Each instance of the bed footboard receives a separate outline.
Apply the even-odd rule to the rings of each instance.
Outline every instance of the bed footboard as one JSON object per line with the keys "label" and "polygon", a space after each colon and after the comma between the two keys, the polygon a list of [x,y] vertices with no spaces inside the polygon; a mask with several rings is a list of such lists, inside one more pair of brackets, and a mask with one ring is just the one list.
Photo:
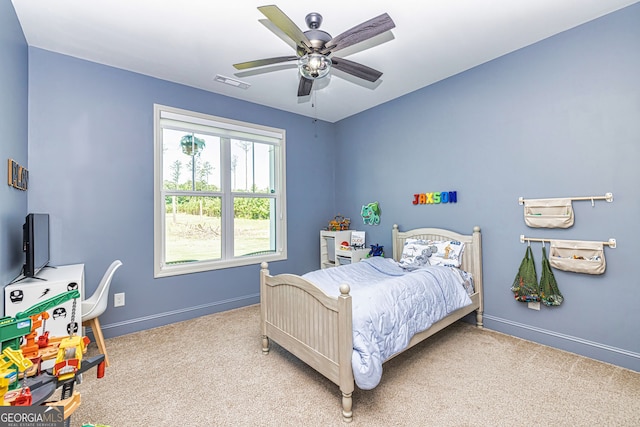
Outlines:
{"label": "bed footboard", "polygon": [[353,350],[352,304],[349,286],[345,284],[340,286],[341,295],[337,297],[329,296],[312,284],[299,276],[290,274],[271,276],[268,269],[268,263],[261,263],[260,281],[262,352],[268,355],[270,338],[340,387],[342,395],[342,408],[343,420],[349,423],[352,419],[352,394],[355,386],[351,364],[351,358]]}

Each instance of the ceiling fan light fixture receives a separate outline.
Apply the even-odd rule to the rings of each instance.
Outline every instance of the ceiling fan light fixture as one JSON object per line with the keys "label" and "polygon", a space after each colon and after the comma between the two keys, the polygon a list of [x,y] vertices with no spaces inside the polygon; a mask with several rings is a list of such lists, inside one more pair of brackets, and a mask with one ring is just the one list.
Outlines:
{"label": "ceiling fan light fixture", "polygon": [[332,64],[331,59],[324,55],[317,53],[312,53],[301,56],[298,60],[298,67],[301,75],[306,78],[312,80],[323,78],[329,73]]}

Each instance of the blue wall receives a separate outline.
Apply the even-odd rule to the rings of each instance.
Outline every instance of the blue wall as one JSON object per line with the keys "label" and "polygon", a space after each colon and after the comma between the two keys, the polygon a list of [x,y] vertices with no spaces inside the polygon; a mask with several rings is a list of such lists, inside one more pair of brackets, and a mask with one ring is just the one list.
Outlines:
{"label": "blue wall", "polygon": [[126,292],[125,308],[109,308],[101,318],[107,337],[258,302],[259,298],[258,265],[158,279],[153,279],[153,107],[156,103],[254,123],[286,129],[289,256],[287,261],[270,263],[271,271],[300,273],[316,268],[319,262],[319,229],[334,215],[333,178],[335,143],[333,126],[304,117],[117,69],[30,47],[29,52],[30,73],[29,147],[32,187],[29,192],[29,209],[51,214],[51,249],[53,265],[85,263],[86,293],[92,292],[112,260],[120,259],[124,264],[114,277],[112,292]]}
{"label": "blue wall", "polygon": [[[2,62],[0,70],[0,133],[0,169],[4,178],[0,187],[0,283],[6,284],[18,276],[24,262],[24,256],[22,252],[22,228],[27,210],[27,193],[7,185],[7,160],[12,159],[24,167],[28,167],[27,158],[28,128],[27,116],[28,94],[28,48],[11,2],[7,0],[1,0],[0,5],[0,55]],[[4,314],[4,305],[1,306],[0,312]]]}
{"label": "blue wall", "polygon": [[[640,167],[640,3],[503,57],[338,123],[341,158],[337,159],[337,170],[343,171],[342,180],[351,184],[338,187],[335,206],[348,216],[357,217],[362,204],[379,200],[383,218],[379,227],[366,227],[369,243],[391,244],[389,231],[395,222],[403,228],[430,226],[452,228],[467,234],[478,224],[483,232],[486,327],[640,370],[640,295],[636,270],[635,240],[640,236]],[[521,233],[528,237],[604,241],[616,237],[619,247],[605,250],[608,270],[599,277],[553,270],[565,300],[562,306],[535,311],[514,300],[510,288],[527,247],[518,240]],[[574,202],[576,224],[568,230],[527,228],[518,199],[602,195],[612,191],[615,202]],[[413,193],[457,190],[457,204],[412,205]],[[539,273],[541,269],[541,243],[532,243]]]}
{"label": "blue wall", "polygon": [[[390,228],[395,222],[404,228],[432,225],[469,233],[475,224],[483,229],[485,284],[485,323],[487,327],[635,369],[640,371],[639,295],[631,250],[640,227],[635,220],[640,212],[639,183],[640,91],[640,5],[635,5],[340,122],[314,124],[311,119],[34,48],[27,49],[13,10],[1,4],[0,53],[10,56],[11,66],[0,69],[1,92],[14,95],[0,99],[3,116],[14,119],[0,123],[1,134],[12,136],[0,143],[0,153],[25,163],[27,76],[30,185],[27,210],[51,213],[52,264],[86,263],[86,291],[91,293],[110,262],[117,257],[124,262],[113,282],[113,292],[127,292],[125,308],[109,308],[101,319],[108,337],[258,302],[258,266],[246,267],[153,280],[153,163],[152,106],[156,103],[287,129],[287,178],[289,221],[289,260],[271,264],[272,272],[302,273],[318,266],[318,232],[337,211],[351,217],[356,228],[368,231],[367,242],[384,244],[390,250]],[[509,289],[525,249],[518,236],[618,241],[618,249],[605,249],[608,266],[604,276],[590,276],[554,271],[565,300],[563,306],[533,311],[514,301]],[[568,230],[529,229],[524,224],[518,198],[600,195],[613,191],[615,202],[575,202],[576,225]],[[2,238],[0,249],[0,275],[6,283],[17,274],[23,257],[18,248],[21,224],[27,211],[24,194],[7,187],[0,191]],[[459,203],[433,206],[412,206],[413,193],[457,190]],[[357,224],[361,204],[378,200],[382,208],[382,224],[376,228]],[[540,263],[540,244],[534,244],[536,259]]]}

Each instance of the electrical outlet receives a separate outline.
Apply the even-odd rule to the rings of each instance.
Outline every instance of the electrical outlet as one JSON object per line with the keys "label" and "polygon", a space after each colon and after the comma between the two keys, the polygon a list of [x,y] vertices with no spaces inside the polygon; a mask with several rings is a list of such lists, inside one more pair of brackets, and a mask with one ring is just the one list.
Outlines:
{"label": "electrical outlet", "polygon": [[120,307],[125,305],[125,293],[118,293],[114,294],[114,307]]}
{"label": "electrical outlet", "polygon": [[[540,310],[540,302],[534,301],[530,301],[532,302],[528,302],[528,308],[531,309],[536,310]],[[124,294],[123,296],[123,306],[124,304]]]}

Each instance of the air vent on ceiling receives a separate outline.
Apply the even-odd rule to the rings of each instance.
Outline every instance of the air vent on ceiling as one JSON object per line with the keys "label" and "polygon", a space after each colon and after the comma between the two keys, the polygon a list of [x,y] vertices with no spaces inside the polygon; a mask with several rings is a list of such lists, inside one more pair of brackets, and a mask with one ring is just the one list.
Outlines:
{"label": "air vent on ceiling", "polygon": [[250,87],[249,83],[244,82],[231,78],[220,75],[216,75],[214,79],[215,81],[227,84],[232,86],[237,87],[244,89],[246,89]]}

